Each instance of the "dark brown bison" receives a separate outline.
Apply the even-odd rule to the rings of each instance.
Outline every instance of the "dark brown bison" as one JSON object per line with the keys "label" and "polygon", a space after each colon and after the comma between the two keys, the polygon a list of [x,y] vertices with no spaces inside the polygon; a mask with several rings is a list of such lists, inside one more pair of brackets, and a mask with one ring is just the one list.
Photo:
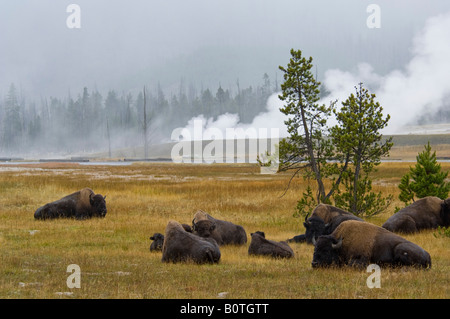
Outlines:
{"label": "dark brown bison", "polygon": [[175,221],[169,221],[165,231],[164,242],[162,249],[162,262],[171,262],[175,263],[179,262],[192,261],[199,264],[208,263],[218,263],[220,259],[221,255],[219,247],[213,238],[203,238],[186,231],[181,224]]}
{"label": "dark brown bison", "polygon": [[320,204],[316,206],[311,215],[311,217],[306,216],[303,224],[306,230],[304,234],[298,235],[286,241],[291,242],[306,242],[311,244],[313,237],[316,239],[322,235],[327,235],[332,233],[343,221],[348,220],[354,220],[363,221],[362,219],[349,212],[334,206],[326,204]]}
{"label": "dark brown bison", "polygon": [[46,204],[35,211],[34,216],[35,219],[44,219],[65,218],[86,219],[94,217],[105,217],[107,211],[105,199],[106,197],[99,194],[95,194],[90,188],[86,188],[66,196],[56,201]]}
{"label": "dark brown bison", "polygon": [[244,245],[247,241],[247,236],[245,231],[242,226],[231,223],[232,222],[217,219],[211,216],[207,213],[200,210],[195,213],[192,223],[192,228],[194,233],[201,237],[208,238],[213,238],[220,245],[234,244],[239,245]]}
{"label": "dark brown bison", "polygon": [[152,242],[150,246],[150,251],[162,251],[162,249],[164,241],[164,235],[160,233],[155,233],[148,239],[152,240]]}
{"label": "dark brown bison", "polygon": [[294,253],[290,246],[284,241],[278,242],[266,239],[264,232],[258,231],[251,234],[251,242],[248,249],[248,255],[260,255],[269,256],[277,258],[290,258],[294,256]]}
{"label": "dark brown bison", "polygon": [[350,266],[364,267],[373,263],[382,266],[386,265],[395,266],[416,266],[426,268],[431,267],[431,258],[428,252],[417,245],[381,227],[365,222],[350,220],[341,223],[331,235],[323,235],[313,242],[315,246],[312,263],[312,267],[322,267],[334,265],[339,266],[349,265]]}
{"label": "dark brown bison", "polygon": [[443,200],[437,197],[433,197],[429,196],[419,200],[408,206],[400,210],[389,218],[382,226],[384,228],[393,232],[409,233],[413,233],[423,229],[431,229],[440,226],[446,227],[450,225],[450,198]]}
{"label": "dark brown bison", "polygon": [[[152,242],[150,246],[150,251],[162,251],[162,249],[164,241],[164,235],[160,233],[155,233],[148,239],[152,240]],[[186,224],[181,224],[181,225],[186,232],[188,232],[192,233],[192,227]]]}

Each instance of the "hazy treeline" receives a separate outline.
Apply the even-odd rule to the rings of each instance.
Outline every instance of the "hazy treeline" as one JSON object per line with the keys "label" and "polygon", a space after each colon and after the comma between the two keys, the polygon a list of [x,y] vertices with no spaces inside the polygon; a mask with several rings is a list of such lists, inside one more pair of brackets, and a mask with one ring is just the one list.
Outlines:
{"label": "hazy treeline", "polygon": [[[112,149],[144,145],[144,87],[137,93],[113,91],[103,92],[85,87],[82,92],[77,92],[74,97],[72,92],[63,97],[41,97],[39,101],[30,100],[11,83],[6,95],[0,99],[0,156],[11,156],[85,153],[109,150],[109,142]],[[242,123],[250,122],[259,113],[265,109],[268,97],[277,90],[277,83],[271,83],[269,76],[264,74],[261,83],[254,87],[241,88],[237,80],[234,94],[220,85],[215,89],[206,88],[198,90],[195,85],[180,82],[178,92],[167,94],[159,85],[155,88],[146,88],[145,100],[147,119],[147,140],[151,144],[169,141],[172,130],[177,127],[184,127],[192,117],[202,114],[207,118],[216,117],[227,112],[238,114]]]}

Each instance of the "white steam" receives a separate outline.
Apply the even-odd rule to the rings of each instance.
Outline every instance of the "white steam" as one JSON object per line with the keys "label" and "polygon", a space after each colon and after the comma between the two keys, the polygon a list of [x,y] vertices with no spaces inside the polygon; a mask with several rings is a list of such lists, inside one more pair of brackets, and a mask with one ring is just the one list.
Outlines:
{"label": "white steam", "polygon": [[[278,93],[271,95],[268,99],[266,106],[266,111],[261,113],[254,118],[251,123],[241,123],[238,114],[226,113],[219,116],[214,121],[214,118],[207,118],[202,114],[198,116],[191,118],[183,130],[183,140],[202,140],[213,138],[218,139],[217,135],[220,135],[220,139],[227,136],[227,129],[233,129],[236,134],[233,138],[242,139],[251,138],[255,137],[260,138],[280,138],[288,136],[284,122],[287,118],[279,109],[283,106],[283,102],[278,97]],[[250,129],[255,131],[256,136],[249,136]],[[259,136],[259,132],[267,132],[267,136]],[[201,125],[200,130],[198,125]]]}
{"label": "white steam", "polygon": [[[413,40],[412,58],[403,70],[394,70],[384,76],[376,73],[371,65],[367,63],[358,63],[356,72],[349,72],[336,69],[327,70],[323,84],[330,93],[319,102],[327,105],[338,98],[337,108],[351,93],[355,93],[355,86],[362,82],[369,91],[376,94],[376,99],[383,106],[383,115],[390,114],[391,118],[388,127],[382,132],[388,134],[401,133],[404,126],[413,124],[423,114],[431,114],[447,103],[450,98],[450,12],[428,19],[424,28]],[[219,130],[224,137],[227,128],[241,128],[245,130],[249,128],[279,128],[279,138],[288,136],[284,121],[288,118],[278,110],[284,105],[276,93],[269,97],[265,111],[256,116],[251,123],[241,123],[238,115],[227,113],[221,115],[215,120],[211,118],[207,119],[202,115],[192,118],[184,129],[192,133],[185,140],[194,139],[194,124],[202,123],[202,131],[207,133],[212,130]],[[328,125],[333,125],[333,118]]]}
{"label": "white steam", "polygon": [[429,114],[434,112],[445,104],[450,97],[450,13],[447,13],[428,19],[424,28],[413,40],[412,58],[403,70],[395,70],[384,76],[376,74],[371,66],[366,63],[360,63],[355,73],[346,72],[336,69],[327,71],[323,83],[331,93],[323,101],[339,99],[339,104],[347,98],[349,94],[355,92],[354,86],[363,81],[364,86],[377,96],[376,98],[384,109],[383,114],[391,114],[391,119],[384,133],[397,133],[402,130],[402,126],[411,124],[423,114]]}

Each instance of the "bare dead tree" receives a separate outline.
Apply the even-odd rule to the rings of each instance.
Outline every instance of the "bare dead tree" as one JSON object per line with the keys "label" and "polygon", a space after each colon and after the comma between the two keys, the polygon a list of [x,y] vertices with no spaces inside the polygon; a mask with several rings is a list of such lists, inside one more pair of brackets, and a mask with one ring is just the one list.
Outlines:
{"label": "bare dead tree", "polygon": [[108,146],[108,153],[110,159],[112,157],[111,146],[111,139],[110,135],[109,120],[108,115],[106,115],[106,126],[107,130]]}
{"label": "bare dead tree", "polygon": [[146,89],[144,85],[143,94],[144,101],[143,106],[143,124],[144,144],[144,156],[147,160],[148,156],[148,123],[147,119],[146,100]]}

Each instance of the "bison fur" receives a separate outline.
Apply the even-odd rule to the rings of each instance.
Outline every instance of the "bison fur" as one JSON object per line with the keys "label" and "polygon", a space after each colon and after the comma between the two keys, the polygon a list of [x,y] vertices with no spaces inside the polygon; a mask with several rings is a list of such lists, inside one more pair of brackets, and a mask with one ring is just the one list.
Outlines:
{"label": "bison fur", "polygon": [[426,268],[431,267],[431,257],[424,249],[400,236],[389,231],[383,228],[369,223],[353,220],[349,220],[340,224],[332,234],[328,235],[323,235],[314,241],[315,248],[312,263],[312,268],[331,266],[347,266],[365,267],[369,264],[375,263],[381,266],[414,266]]}
{"label": "bison fur", "polygon": [[305,242],[311,244],[313,237],[317,240],[318,236],[331,234],[343,221],[350,220],[356,220],[363,221],[362,219],[349,212],[334,206],[326,204],[319,204],[314,209],[310,217],[306,216],[303,224],[305,228],[305,234],[294,236],[293,238],[286,240],[289,242]]}
{"label": "bison fur", "polygon": [[406,233],[414,233],[424,229],[431,229],[436,228],[439,226],[446,227],[450,225],[450,198],[443,200],[437,197],[430,196],[417,200],[412,204],[400,210],[389,218],[381,227],[393,232]]}
{"label": "bison fur", "polygon": [[107,211],[105,198],[107,197],[99,194],[95,194],[90,188],[85,188],[81,190],[66,196],[56,201],[44,205],[40,207],[35,211],[34,216],[35,219],[46,219],[65,218],[86,219],[94,217],[105,217]]}
{"label": "bison fur", "polygon": [[207,213],[201,210],[200,210],[195,213],[192,223],[193,234],[194,233],[201,237],[208,238],[213,238],[220,245],[227,245],[229,244],[242,245],[247,243],[247,236],[245,231],[243,227],[235,224],[231,222],[217,219],[213,217]]}
{"label": "bison fur", "polygon": [[160,233],[155,233],[148,239],[152,240],[152,242],[150,246],[150,251],[162,251],[162,249],[164,241],[164,235]]}
{"label": "bison fur", "polygon": [[278,242],[271,240],[266,239],[264,232],[258,231],[251,234],[251,242],[248,249],[248,255],[259,255],[268,256],[276,258],[290,258],[294,256],[294,253],[290,246],[284,241]]}
{"label": "bison fur", "polygon": [[203,238],[186,231],[181,224],[175,221],[169,221],[165,231],[164,242],[162,249],[162,262],[174,262],[172,263],[192,261],[199,264],[208,263],[218,263],[220,259],[221,255],[219,247],[216,242],[216,241],[210,238]]}

